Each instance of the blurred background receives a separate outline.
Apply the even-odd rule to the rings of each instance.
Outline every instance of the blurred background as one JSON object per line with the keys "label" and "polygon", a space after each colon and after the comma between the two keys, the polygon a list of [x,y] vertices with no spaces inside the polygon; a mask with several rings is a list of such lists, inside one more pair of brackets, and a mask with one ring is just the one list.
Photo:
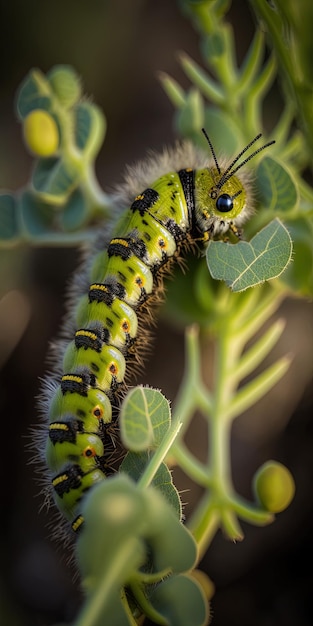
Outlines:
{"label": "blurred background", "polygon": [[[28,182],[32,160],[24,148],[14,106],[16,88],[31,68],[38,67],[45,72],[58,63],[72,64],[82,76],[85,90],[104,111],[108,124],[107,137],[97,162],[97,174],[102,187],[109,191],[121,181],[125,165],[145,156],[148,149],[158,150],[175,140],[172,123],[173,111],[157,79],[158,70],[166,71],[187,88],[188,82],[180,68],[176,53],[182,49],[201,63],[197,35],[174,0],[123,0],[55,1],[50,3],[12,0],[1,3],[0,155],[0,188],[17,190]],[[21,247],[0,252],[0,408],[3,446],[1,480],[1,519],[0,626],[44,626],[73,620],[80,603],[79,581],[75,580],[63,548],[52,541],[48,527],[50,516],[43,510],[30,450],[30,427],[39,422],[36,399],[43,374],[48,343],[57,332],[64,312],[64,292],[80,256],[76,249]],[[214,582],[217,590],[212,602],[213,626],[309,626],[312,622],[312,585],[313,457],[312,383],[313,369],[313,303],[289,301],[280,313],[289,321],[276,353],[292,352],[295,356],[291,370],[281,383],[248,415],[243,415],[234,428],[232,454],[235,486],[243,496],[251,497],[251,479],[260,464],[272,457],[285,463],[293,473],[297,488],[296,497],[288,510],[278,516],[274,524],[265,528],[243,526],[246,536],[241,544],[231,544],[218,533],[202,565]],[[182,329],[162,319],[155,334],[154,350],[141,381],[160,388],[169,399],[174,399],[183,368],[184,350]],[[235,29],[239,60],[243,57],[254,30],[253,17],[246,2],[235,0],[228,15]],[[199,419],[192,428],[190,446],[199,450],[203,437],[203,423]],[[197,489],[184,494],[187,515],[199,493]],[[269,108],[277,113],[279,98],[275,91]],[[206,348],[206,371],[210,371],[211,348]],[[179,488],[189,488],[178,475]]]}

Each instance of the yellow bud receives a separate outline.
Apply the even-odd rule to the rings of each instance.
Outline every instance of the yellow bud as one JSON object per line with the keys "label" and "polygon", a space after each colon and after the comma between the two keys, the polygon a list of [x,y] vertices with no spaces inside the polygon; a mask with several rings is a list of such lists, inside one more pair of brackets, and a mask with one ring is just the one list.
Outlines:
{"label": "yellow bud", "polygon": [[37,109],[30,112],[24,120],[24,139],[27,146],[34,155],[41,157],[48,157],[53,155],[57,150],[59,143],[59,133],[57,125],[54,119],[46,110]]}
{"label": "yellow bud", "polygon": [[268,511],[275,513],[281,512],[288,507],[294,496],[295,490],[295,484],[292,475],[286,467],[280,463],[275,461],[269,461],[260,467],[254,477],[253,484],[256,496],[262,506]]}

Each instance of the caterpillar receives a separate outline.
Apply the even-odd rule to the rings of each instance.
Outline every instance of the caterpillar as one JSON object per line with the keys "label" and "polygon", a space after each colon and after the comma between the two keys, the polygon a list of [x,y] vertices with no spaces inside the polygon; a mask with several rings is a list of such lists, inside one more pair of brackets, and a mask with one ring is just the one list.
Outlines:
{"label": "caterpillar", "polygon": [[100,235],[93,245],[93,251],[73,281],[68,311],[63,331],[51,352],[53,367],[46,379],[42,391],[43,412],[48,425],[44,427],[45,447],[45,458],[54,500],[62,515],[69,521],[73,531],[78,532],[84,522],[79,508],[81,500],[89,489],[108,475],[113,443],[110,429],[117,419],[119,400],[125,390],[128,376],[141,361],[144,354],[154,305],[162,298],[164,276],[175,260],[179,260],[186,250],[215,237],[223,237],[228,231],[241,238],[242,227],[252,212],[253,200],[250,179],[240,171],[246,163],[274,142],[266,143],[247,156],[247,152],[261,138],[259,133],[229,164],[219,163],[209,137],[203,128],[214,161],[187,143],[150,160],[129,172],[123,189],[117,200],[121,210],[108,235]]}

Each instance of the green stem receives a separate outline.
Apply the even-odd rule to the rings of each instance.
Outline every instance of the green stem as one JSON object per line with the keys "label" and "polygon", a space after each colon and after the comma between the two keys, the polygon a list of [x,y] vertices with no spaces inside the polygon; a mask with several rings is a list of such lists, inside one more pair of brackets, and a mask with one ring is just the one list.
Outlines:
{"label": "green stem", "polygon": [[183,377],[176,399],[173,412],[173,424],[178,420],[182,422],[182,428],[180,434],[181,438],[187,429],[190,421],[197,406],[209,414],[211,407],[211,399],[209,391],[205,388],[202,382],[201,369],[201,359],[199,341],[199,328],[195,325],[190,327],[186,330],[185,341],[186,350],[185,369]]}
{"label": "green stem", "polygon": [[181,422],[175,421],[172,425],[167,434],[162,441],[161,445],[157,449],[152,456],[146,468],[142,474],[137,484],[140,488],[144,489],[150,485],[157,471],[161,464],[164,460],[172,446],[178,435],[182,425]]}
{"label": "green stem", "polygon": [[81,185],[90,206],[90,212],[93,218],[106,217],[113,213],[114,209],[111,198],[102,190],[95,173],[94,164],[85,164],[85,172],[82,178]]}
{"label": "green stem", "polygon": [[187,525],[194,538],[197,543],[198,549],[198,561],[200,561],[202,557],[206,552],[208,547],[213,539],[220,525],[220,514],[212,498],[211,493],[205,491],[205,493],[190,519]]}
{"label": "green stem", "polygon": [[284,356],[268,368],[258,376],[254,377],[253,380],[240,389],[236,395],[229,404],[224,416],[228,421],[232,421],[236,417],[241,414],[257,402],[261,398],[284,376],[290,365],[291,357]]}
{"label": "green stem", "polygon": [[212,478],[211,473],[206,466],[202,463],[188,450],[183,441],[179,440],[174,443],[170,455],[174,457],[176,462],[186,474],[198,484],[206,487],[207,488],[211,486],[212,482]]}
{"label": "green stem", "polygon": [[[270,351],[282,332],[283,322],[279,320],[242,356],[245,345],[271,316],[278,307],[282,299],[280,290],[271,288],[254,289],[238,298],[229,299],[220,307],[219,326],[216,333],[215,359],[213,392],[210,396],[210,410],[206,415],[209,422],[209,434],[207,467],[196,467],[192,457],[179,441],[176,448],[177,458],[188,474],[208,489],[204,494],[188,523],[189,528],[197,541],[200,555],[206,551],[218,527],[222,525],[227,535],[233,540],[241,539],[243,535],[237,519],[237,515],[253,523],[264,524],[272,522],[272,515],[244,502],[234,494],[231,475],[230,442],[232,419],[259,399],[282,377],[289,365],[289,357],[283,357],[268,368],[239,391],[238,386],[243,376],[252,371]],[[197,372],[198,382],[195,386],[194,395],[195,406],[199,384],[200,350],[198,346],[196,351],[189,352],[198,362],[198,367],[193,363],[192,372]],[[187,389],[190,381],[185,381]]]}
{"label": "green stem", "polygon": [[239,496],[236,496],[232,498],[230,503],[233,509],[237,514],[240,517],[251,523],[262,526],[271,523],[274,519],[274,515],[266,510],[256,508],[255,505],[245,501]]}
{"label": "green stem", "polygon": [[[126,561],[134,559],[134,553],[136,556],[138,549],[138,543],[137,538],[130,538],[127,544],[124,542],[123,549],[120,553],[122,558],[115,558],[111,565],[110,576],[104,575],[97,585],[94,592],[90,595],[83,607],[74,626],[93,626],[100,623],[100,617],[106,614],[112,596],[116,591],[117,581],[122,580]],[[129,604],[125,601],[125,607]],[[133,620],[133,626],[137,623]]]}
{"label": "green stem", "polygon": [[158,613],[151,604],[148,600],[143,590],[143,586],[136,581],[130,583],[130,587],[134,596],[145,615],[153,621],[153,623],[158,624],[161,626],[168,626],[168,620]]}
{"label": "green stem", "polygon": [[285,327],[285,321],[282,319],[278,319],[261,337],[259,340],[255,341],[251,348],[247,350],[236,364],[233,372],[230,372],[234,380],[238,382],[253,371],[259,365],[272,349],[280,337]]}
{"label": "green stem", "polygon": [[262,0],[253,0],[252,3],[257,11],[264,20],[269,30],[275,46],[275,50],[283,65],[287,76],[289,76],[291,82],[294,75],[294,65],[281,31],[281,24],[278,20],[276,11],[267,3]]}
{"label": "green stem", "polygon": [[[216,347],[215,376],[215,388],[210,419],[208,461],[211,477],[211,491],[205,493],[190,521],[189,527],[198,543],[199,553],[204,553],[213,537],[221,521],[224,500],[232,491],[232,486],[230,464],[230,435],[231,423],[224,418],[225,409],[233,396],[233,389],[227,378],[227,372],[229,368],[229,361],[233,364],[237,357],[238,346],[231,345],[231,340],[226,327],[227,321],[226,319],[223,332],[219,334]],[[238,537],[238,525],[232,523],[232,533]],[[227,518],[230,527],[230,517],[224,510],[225,524]]]}
{"label": "green stem", "polygon": [[[242,318],[236,316],[235,318],[236,324],[233,325],[233,331],[236,335],[243,345],[249,341],[278,308],[281,303],[283,298],[286,294],[278,286],[275,290],[272,286],[267,289],[263,289],[259,292],[259,296],[256,301],[254,309],[249,316]],[[258,287],[254,289],[257,291]]]}

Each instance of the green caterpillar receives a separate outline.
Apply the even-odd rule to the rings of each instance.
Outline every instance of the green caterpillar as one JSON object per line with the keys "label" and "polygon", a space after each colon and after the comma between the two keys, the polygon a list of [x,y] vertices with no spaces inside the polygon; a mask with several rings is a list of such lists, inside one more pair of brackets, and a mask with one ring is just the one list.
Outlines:
{"label": "green caterpillar", "polygon": [[235,175],[249,160],[274,142],[263,145],[239,163],[240,159],[261,136],[260,134],[244,148],[230,164],[222,167],[218,162],[210,140],[204,130],[213,158],[213,163],[189,144],[185,144],[129,172],[119,203],[122,209],[121,216],[114,225],[109,238],[100,237],[95,244],[91,258],[78,273],[72,289],[72,301],[63,332],[63,338],[55,346],[53,372],[47,377],[43,390],[43,409],[50,425],[45,430],[45,456],[56,505],[76,532],[81,527],[80,502],[85,492],[107,475],[113,448],[111,428],[116,419],[118,399],[125,387],[125,378],[141,361],[147,337],[151,308],[162,292],[163,276],[173,261],[194,243],[225,235],[230,230],[240,238],[242,226],[252,212],[252,193],[249,178]]}

